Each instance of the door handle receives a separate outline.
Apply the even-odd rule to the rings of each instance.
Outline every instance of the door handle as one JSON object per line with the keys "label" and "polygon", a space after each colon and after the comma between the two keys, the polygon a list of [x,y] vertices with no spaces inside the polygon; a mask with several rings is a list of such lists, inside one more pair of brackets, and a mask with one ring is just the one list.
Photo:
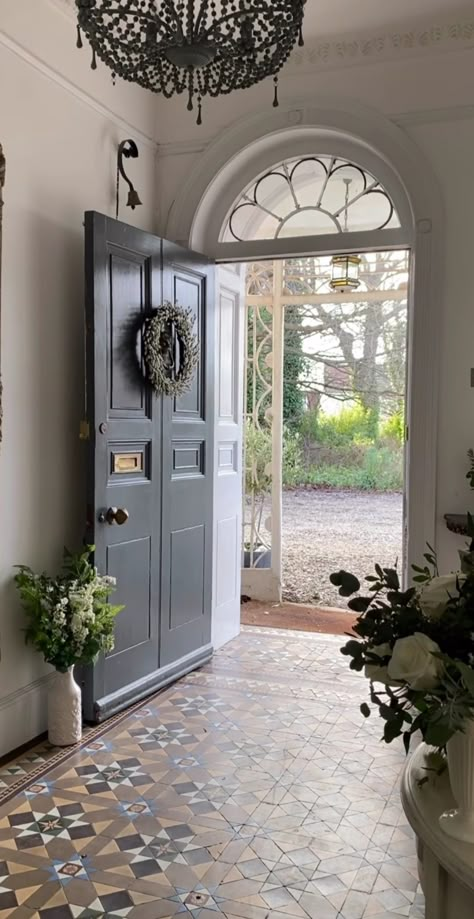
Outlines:
{"label": "door handle", "polygon": [[106,522],[110,525],[116,524],[120,526],[126,523],[130,517],[128,510],[124,508],[110,507],[105,514],[101,513],[99,516],[99,522]]}

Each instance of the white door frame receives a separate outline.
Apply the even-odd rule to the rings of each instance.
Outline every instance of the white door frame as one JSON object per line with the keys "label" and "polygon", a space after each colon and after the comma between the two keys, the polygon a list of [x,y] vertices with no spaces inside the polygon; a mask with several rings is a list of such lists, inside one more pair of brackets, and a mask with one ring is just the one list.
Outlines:
{"label": "white door frame", "polygon": [[219,238],[226,215],[241,192],[254,178],[285,158],[330,153],[356,162],[376,176],[391,196],[401,221],[401,229],[366,233],[347,234],[347,251],[398,248],[411,249],[412,266],[409,302],[408,359],[410,386],[407,395],[408,428],[406,493],[408,506],[406,542],[408,566],[421,558],[427,540],[436,548],[436,487],[437,421],[442,263],[442,204],[437,182],[423,154],[401,129],[384,117],[350,100],[325,99],[323,103],[303,101],[290,102],[269,113],[259,112],[236,123],[207,148],[172,206],[165,234],[220,261],[245,260],[267,257],[342,252],[345,238],[340,235],[257,241],[249,243],[222,243]]}
{"label": "white door frame", "polygon": [[221,266],[216,267],[216,287],[215,306],[216,310],[214,468],[213,521],[213,590],[212,613],[212,643],[215,650],[240,633],[242,512],[242,478],[243,350],[243,335],[245,311],[245,281],[243,265]]}

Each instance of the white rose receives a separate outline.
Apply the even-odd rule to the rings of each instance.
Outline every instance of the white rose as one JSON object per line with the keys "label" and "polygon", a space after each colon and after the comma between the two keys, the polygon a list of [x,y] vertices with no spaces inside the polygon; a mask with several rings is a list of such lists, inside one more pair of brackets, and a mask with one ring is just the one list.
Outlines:
{"label": "white rose", "polygon": [[420,606],[424,614],[430,618],[439,619],[444,612],[450,597],[458,597],[457,580],[461,581],[465,579],[457,573],[436,577],[429,582],[422,588],[419,599]]}
{"label": "white rose", "polygon": [[429,690],[436,687],[444,669],[441,661],[432,655],[440,651],[439,645],[423,633],[416,632],[412,635],[398,640],[394,646],[391,659],[388,665],[388,673],[391,679],[405,681],[413,690]]}
{"label": "white rose", "polygon": [[[374,663],[366,663],[364,672],[366,678],[372,681],[390,685],[390,678],[388,672],[388,667]],[[391,655],[391,648],[389,643],[384,643],[368,649],[370,653],[381,658],[386,657]]]}

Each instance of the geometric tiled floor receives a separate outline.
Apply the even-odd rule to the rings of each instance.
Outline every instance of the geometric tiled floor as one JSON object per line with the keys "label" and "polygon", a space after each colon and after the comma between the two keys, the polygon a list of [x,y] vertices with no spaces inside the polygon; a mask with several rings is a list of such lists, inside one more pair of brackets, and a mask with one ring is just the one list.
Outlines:
{"label": "geometric tiled floor", "polygon": [[[248,628],[201,670],[188,676],[52,770],[0,809],[0,917],[55,919],[108,916],[152,919],[179,916],[197,919],[393,919],[399,916],[423,919],[423,901],[418,887],[413,838],[402,813],[397,786],[405,756],[399,747],[380,744],[380,725],[375,718],[364,721],[358,710],[367,688],[363,677],[350,671],[340,652],[341,637]],[[41,751],[0,772],[0,784],[29,770],[28,764],[49,755]]]}

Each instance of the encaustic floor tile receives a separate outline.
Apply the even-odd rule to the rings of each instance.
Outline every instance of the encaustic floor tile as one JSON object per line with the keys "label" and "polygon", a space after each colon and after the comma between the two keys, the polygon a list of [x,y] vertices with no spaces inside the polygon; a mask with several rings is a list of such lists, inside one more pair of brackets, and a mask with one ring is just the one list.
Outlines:
{"label": "encaustic floor tile", "polygon": [[99,728],[89,729],[81,747],[59,752],[45,744],[0,770],[0,917],[19,919],[121,919],[269,919],[360,919],[403,916],[420,919],[424,904],[417,882],[414,843],[398,800],[397,783],[405,759],[401,749],[380,747],[378,726],[361,720],[358,708],[367,688],[359,675],[349,671],[339,652],[339,640],[326,636],[245,628],[240,637],[218,652],[207,667],[188,675],[170,689]]}

